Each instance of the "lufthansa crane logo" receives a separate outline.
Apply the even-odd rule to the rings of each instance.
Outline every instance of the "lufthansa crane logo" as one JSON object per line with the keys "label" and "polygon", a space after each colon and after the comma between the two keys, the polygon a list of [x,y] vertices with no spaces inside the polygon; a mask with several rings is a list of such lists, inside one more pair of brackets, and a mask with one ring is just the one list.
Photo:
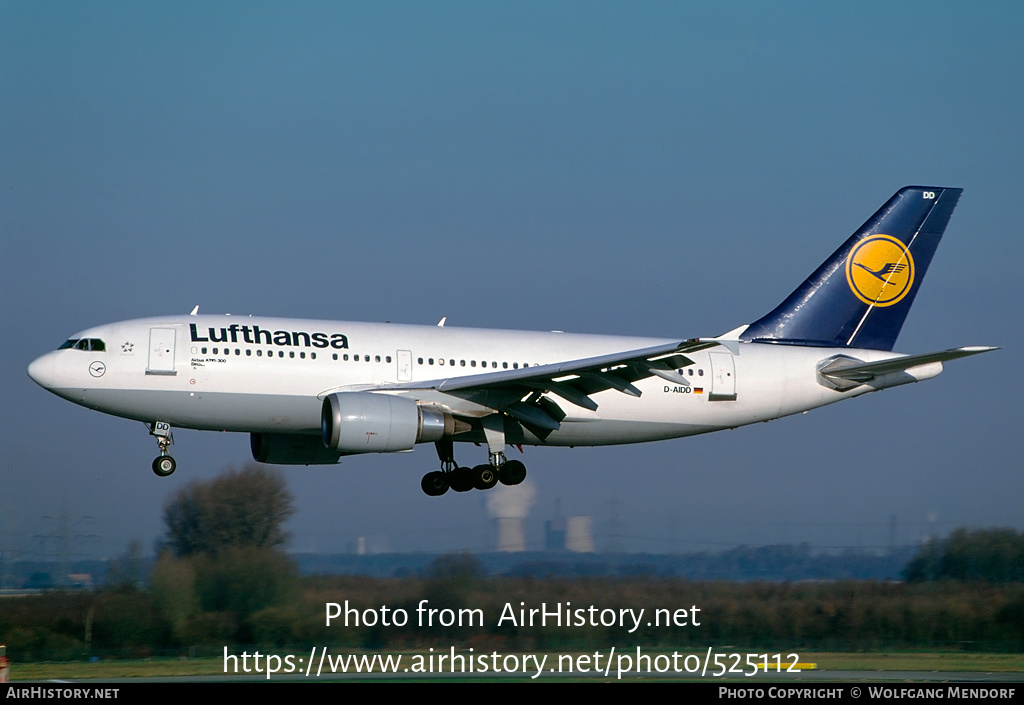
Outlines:
{"label": "lufthansa crane logo", "polygon": [[899,239],[883,234],[877,234],[864,239],[855,246],[846,261],[845,272],[847,281],[852,291],[862,302],[879,307],[891,306],[903,299],[912,287],[915,275],[915,267],[913,259],[908,249]]}

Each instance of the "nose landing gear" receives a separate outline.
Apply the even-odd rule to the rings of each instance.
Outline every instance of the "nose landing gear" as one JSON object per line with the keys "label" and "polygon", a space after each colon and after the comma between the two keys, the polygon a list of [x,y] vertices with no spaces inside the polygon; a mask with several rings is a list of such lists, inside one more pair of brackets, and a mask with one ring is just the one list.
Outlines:
{"label": "nose landing gear", "polygon": [[160,477],[165,477],[170,475],[176,470],[176,461],[169,455],[163,455],[154,459],[152,466],[153,472]]}
{"label": "nose landing gear", "polygon": [[166,477],[174,473],[176,466],[176,461],[168,453],[168,448],[173,442],[173,435],[171,432],[171,427],[168,422],[156,421],[150,426],[150,435],[156,437],[160,451],[160,455],[153,460],[152,469],[155,474],[160,477]]}

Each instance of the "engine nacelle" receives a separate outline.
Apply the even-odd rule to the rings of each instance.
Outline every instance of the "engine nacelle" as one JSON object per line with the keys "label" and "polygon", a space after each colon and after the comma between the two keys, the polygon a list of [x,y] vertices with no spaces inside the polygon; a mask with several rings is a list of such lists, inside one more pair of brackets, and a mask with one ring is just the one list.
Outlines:
{"label": "engine nacelle", "polygon": [[250,433],[250,440],[252,456],[257,462],[284,465],[320,465],[337,463],[342,454],[324,447],[320,437],[271,433]]}
{"label": "engine nacelle", "polygon": [[415,401],[403,397],[367,392],[338,392],[325,397],[322,408],[322,440],[326,449],[342,454],[407,451],[420,442],[433,442],[454,434],[454,420],[452,416],[441,411],[419,406]]}

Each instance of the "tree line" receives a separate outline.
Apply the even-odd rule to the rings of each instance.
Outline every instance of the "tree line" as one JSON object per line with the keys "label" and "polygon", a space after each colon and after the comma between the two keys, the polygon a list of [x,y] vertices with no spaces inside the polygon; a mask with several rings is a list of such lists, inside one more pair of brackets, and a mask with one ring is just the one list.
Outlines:
{"label": "tree line", "polygon": [[1019,533],[1012,529],[971,530],[959,528],[944,540],[929,542],[907,566],[903,576],[910,582],[945,580],[982,581],[990,583],[1011,583],[1024,581],[1024,533]]}
{"label": "tree line", "polygon": [[[314,645],[350,648],[424,648],[441,642],[507,650],[588,649],[611,645],[700,650],[715,645],[794,651],[907,648],[953,648],[1008,651],[1024,651],[1024,582],[1021,571],[1022,537],[1012,530],[956,531],[947,540],[929,543],[907,567],[906,582],[859,581],[740,583],[642,577],[547,578],[487,576],[476,558],[465,555],[439,557],[421,575],[384,579],[350,576],[301,576],[283,549],[288,537],[283,524],[294,512],[294,502],[280,474],[261,467],[252,467],[178,490],[166,503],[160,554],[148,582],[141,584],[134,560],[115,562],[114,585],[92,593],[53,593],[4,599],[0,605],[0,638],[15,661],[76,658],[211,653],[236,645],[307,651]],[[498,620],[508,608],[541,608],[543,604],[616,610],[670,611],[699,608],[699,624],[648,626],[646,617],[634,631],[602,624],[533,626]],[[414,618],[402,625],[384,625],[380,619],[325,624],[326,604],[345,603],[364,614],[379,614],[382,607],[414,616],[423,603],[436,610],[477,610],[484,623],[419,626]]]}

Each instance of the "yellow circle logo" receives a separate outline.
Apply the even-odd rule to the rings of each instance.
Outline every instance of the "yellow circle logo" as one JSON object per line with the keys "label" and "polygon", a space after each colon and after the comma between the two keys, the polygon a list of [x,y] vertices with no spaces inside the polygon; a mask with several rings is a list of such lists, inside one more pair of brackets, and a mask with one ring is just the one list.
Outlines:
{"label": "yellow circle logo", "polygon": [[908,249],[901,241],[888,235],[878,234],[864,239],[855,246],[846,261],[845,270],[847,281],[852,291],[862,302],[879,307],[891,306],[899,302],[911,289],[914,280],[915,268],[913,259]]}

